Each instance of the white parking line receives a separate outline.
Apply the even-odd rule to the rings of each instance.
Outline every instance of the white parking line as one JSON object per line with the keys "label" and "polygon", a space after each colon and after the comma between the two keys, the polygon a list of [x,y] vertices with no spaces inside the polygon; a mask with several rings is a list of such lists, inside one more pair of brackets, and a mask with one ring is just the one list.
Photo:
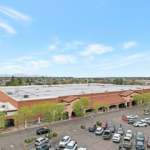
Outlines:
{"label": "white parking line", "polygon": [[72,131],[76,132],[78,131],[74,130]]}

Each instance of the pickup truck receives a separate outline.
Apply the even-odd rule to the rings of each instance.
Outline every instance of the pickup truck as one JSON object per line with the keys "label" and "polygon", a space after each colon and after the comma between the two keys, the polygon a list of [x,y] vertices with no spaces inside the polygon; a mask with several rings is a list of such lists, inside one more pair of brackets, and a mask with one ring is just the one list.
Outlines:
{"label": "pickup truck", "polygon": [[123,142],[123,148],[131,148],[132,142],[131,143],[131,138],[129,137],[124,137]]}
{"label": "pickup truck", "polygon": [[103,135],[103,139],[110,139],[112,135],[112,132],[109,130],[105,130],[104,134]]}

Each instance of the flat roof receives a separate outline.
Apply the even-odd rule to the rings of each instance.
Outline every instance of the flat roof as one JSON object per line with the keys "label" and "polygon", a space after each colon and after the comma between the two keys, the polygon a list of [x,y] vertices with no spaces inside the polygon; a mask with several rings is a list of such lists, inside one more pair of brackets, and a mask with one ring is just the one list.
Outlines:
{"label": "flat roof", "polygon": [[[1,91],[7,94],[7,92],[12,92],[12,95],[8,95],[17,101],[26,101],[30,100],[47,99],[56,98],[62,96],[78,95],[96,93],[114,92],[116,91],[135,90],[149,89],[150,89],[150,87],[149,86],[133,85],[122,85],[104,84],[95,83],[92,83],[88,84],[73,84],[55,85],[43,85],[19,86],[12,86],[0,87],[0,91]],[[23,98],[24,95],[28,95],[28,98]]]}
{"label": "flat roof", "polygon": [[17,108],[13,106],[13,105],[8,102],[2,103],[4,102],[0,102],[0,112],[3,111],[13,111],[17,110]]}

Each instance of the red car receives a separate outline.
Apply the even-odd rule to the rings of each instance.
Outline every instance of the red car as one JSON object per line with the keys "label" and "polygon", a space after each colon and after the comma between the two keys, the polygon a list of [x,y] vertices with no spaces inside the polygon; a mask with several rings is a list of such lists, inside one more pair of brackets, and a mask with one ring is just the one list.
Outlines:
{"label": "red car", "polygon": [[150,136],[147,141],[147,147],[150,148]]}
{"label": "red car", "polygon": [[101,126],[102,128],[106,129],[108,125],[107,122],[103,122]]}

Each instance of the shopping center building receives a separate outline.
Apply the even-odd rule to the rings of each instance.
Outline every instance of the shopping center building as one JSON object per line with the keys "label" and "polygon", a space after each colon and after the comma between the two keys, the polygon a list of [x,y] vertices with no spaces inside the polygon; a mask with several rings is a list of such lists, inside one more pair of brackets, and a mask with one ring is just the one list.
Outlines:
{"label": "shopping center building", "polygon": [[[137,105],[133,98],[135,94],[137,94],[150,93],[150,86],[123,85],[101,84],[97,84],[91,83],[93,84],[77,84],[55,85],[51,85],[29,86],[18,86],[4,87],[0,87],[0,111],[4,111],[3,110],[7,111],[7,114],[6,119],[13,119],[12,116],[15,111],[16,113],[18,109],[24,106],[30,106],[34,104],[41,103],[49,102],[50,103],[62,103],[67,106],[66,107],[67,115],[68,119],[69,119],[75,116],[75,115],[72,108],[73,103],[83,97],[86,97],[90,99],[92,103],[91,107],[87,110],[84,110],[88,113],[92,112],[92,107],[95,102],[102,102],[107,103],[109,107],[104,111],[110,111],[115,109],[119,109],[128,107],[132,107]],[[101,107],[97,110],[102,111]]]}

